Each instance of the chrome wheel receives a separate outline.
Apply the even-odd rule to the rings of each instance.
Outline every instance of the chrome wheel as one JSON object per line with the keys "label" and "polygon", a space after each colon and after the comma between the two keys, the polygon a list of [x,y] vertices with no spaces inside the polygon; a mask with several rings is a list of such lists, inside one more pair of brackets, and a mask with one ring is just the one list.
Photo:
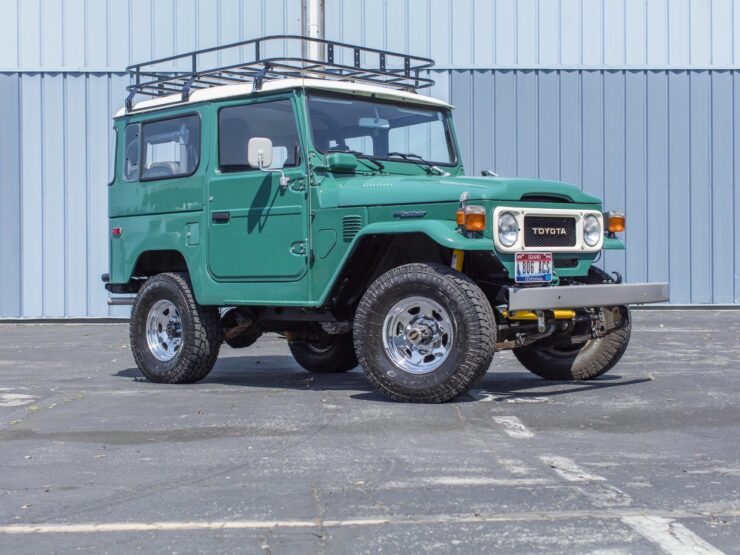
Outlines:
{"label": "chrome wheel", "polygon": [[384,321],[383,330],[383,342],[386,353],[396,366],[407,372],[415,374],[424,374],[434,371],[443,364],[451,352],[454,338],[454,327],[448,311],[434,300],[424,297],[410,297],[396,303],[390,310]]}
{"label": "chrome wheel", "polygon": [[182,342],[182,324],[179,312],[173,303],[168,300],[158,300],[150,309],[147,317],[146,328],[146,335],[148,347],[153,356],[159,360],[165,362],[172,360],[179,353]]}

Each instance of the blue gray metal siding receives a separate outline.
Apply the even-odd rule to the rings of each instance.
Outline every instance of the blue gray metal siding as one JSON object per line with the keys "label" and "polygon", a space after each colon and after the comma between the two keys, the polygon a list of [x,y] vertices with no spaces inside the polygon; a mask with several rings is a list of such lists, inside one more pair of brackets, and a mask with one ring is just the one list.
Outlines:
{"label": "blue gray metal siding", "polygon": [[604,268],[620,271],[630,281],[670,281],[673,303],[740,303],[740,224],[740,198],[736,192],[740,155],[740,73],[733,71],[539,71],[525,70],[488,71],[452,71],[437,80],[447,88],[450,101],[457,106],[454,117],[467,174],[490,168],[500,174],[560,180],[578,184],[586,191],[604,199],[605,207],[627,210],[626,252],[605,252]]}
{"label": "blue gray metal siding", "polygon": [[[328,37],[431,56],[440,67],[471,68],[515,67],[520,68],[550,68],[562,66],[611,66],[617,68],[651,66],[705,69],[740,65],[740,8],[736,0],[326,0]],[[300,0],[0,0],[0,71],[15,70],[119,71],[129,63],[267,34],[296,33],[300,30]]]}
{"label": "blue gray metal siding", "polygon": [[[628,215],[627,252],[605,254],[604,266],[624,272],[629,281],[671,279],[673,303],[739,303],[740,199],[736,191],[740,153],[740,3],[726,0],[327,0],[327,35],[334,39],[428,55],[442,68],[430,93],[456,104],[456,125],[469,175],[490,167],[502,174],[562,179],[604,197],[607,207],[625,208]],[[106,184],[111,115],[122,105],[126,78],[121,72],[128,63],[262,35],[299,32],[300,0],[0,0],[0,253],[0,317],[126,315],[126,307],[107,308],[99,277],[107,268],[108,244]]]}
{"label": "blue gray metal siding", "polygon": [[361,41],[370,46],[409,51],[434,58],[440,68],[550,68],[564,66],[611,66],[616,68],[651,66],[687,68],[725,67],[740,64],[740,42],[736,39],[740,24],[740,5],[733,0],[337,0],[327,0],[327,36],[349,42]]}

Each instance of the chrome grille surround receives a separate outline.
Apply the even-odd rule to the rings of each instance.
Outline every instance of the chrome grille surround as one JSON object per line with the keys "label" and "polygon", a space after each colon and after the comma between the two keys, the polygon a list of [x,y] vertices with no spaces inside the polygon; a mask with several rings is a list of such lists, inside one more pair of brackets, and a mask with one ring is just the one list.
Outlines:
{"label": "chrome grille surround", "polygon": [[[603,230],[603,214],[598,210],[537,208],[499,206],[493,209],[492,233],[496,250],[503,253],[548,251],[546,252],[597,252],[603,248],[603,233],[595,246],[591,247],[583,241],[583,222],[586,216],[592,215],[598,219]],[[498,224],[499,216],[505,212],[509,212],[516,218],[519,229],[517,241],[511,247],[505,247],[498,239]],[[534,234],[526,237],[527,223],[548,223],[547,227],[563,227],[556,224],[572,220],[574,239],[570,235],[569,228],[565,227],[565,236],[561,231],[543,234],[541,241],[533,240]]]}

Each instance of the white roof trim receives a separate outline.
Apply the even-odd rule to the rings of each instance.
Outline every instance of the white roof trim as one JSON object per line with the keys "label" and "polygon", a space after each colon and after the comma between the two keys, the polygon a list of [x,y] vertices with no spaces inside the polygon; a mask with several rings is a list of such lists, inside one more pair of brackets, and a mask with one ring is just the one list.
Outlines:
{"label": "white roof trim", "polygon": [[[289,78],[266,81],[259,92],[262,93],[301,88],[319,89],[361,95],[373,95],[383,98],[398,100],[439,107],[452,108],[447,102],[428,96],[394,89],[381,86],[330,80]],[[194,91],[186,102],[181,102],[179,93],[142,101],[135,104],[132,113],[156,110],[174,106],[234,97],[251,95],[253,91],[253,85],[249,83],[242,84],[218,86]],[[114,117],[121,117],[128,114],[123,107],[118,111]]]}

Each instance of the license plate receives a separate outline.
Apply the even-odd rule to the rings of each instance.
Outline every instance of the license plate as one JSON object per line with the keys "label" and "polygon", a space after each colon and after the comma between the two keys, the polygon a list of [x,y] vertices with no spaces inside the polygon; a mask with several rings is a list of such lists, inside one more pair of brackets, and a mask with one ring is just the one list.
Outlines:
{"label": "license plate", "polygon": [[552,271],[553,265],[553,257],[552,253],[546,252],[541,253],[535,252],[519,252],[515,254],[515,282],[520,283],[545,282],[551,282],[553,277]]}

